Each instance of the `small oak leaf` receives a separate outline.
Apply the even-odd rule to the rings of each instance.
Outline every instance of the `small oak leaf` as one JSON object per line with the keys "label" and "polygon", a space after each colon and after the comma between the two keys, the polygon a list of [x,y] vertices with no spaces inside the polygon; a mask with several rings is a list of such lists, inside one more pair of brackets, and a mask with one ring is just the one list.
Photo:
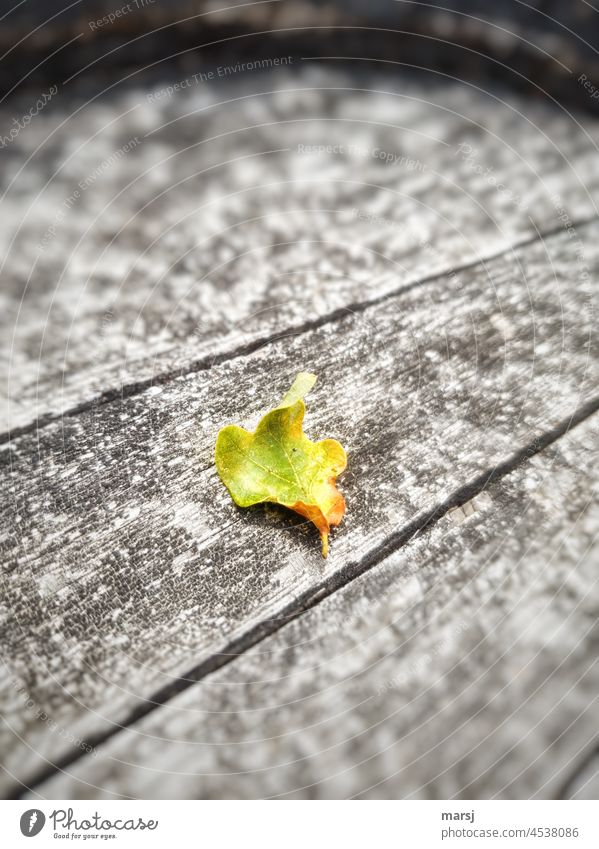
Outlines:
{"label": "small oak leaf", "polygon": [[218,472],[234,501],[241,508],[264,502],[272,502],[293,510],[311,521],[320,532],[323,557],[328,555],[328,538],[330,527],[340,523],[345,512],[345,500],[335,487],[335,479],[346,467],[346,454],[341,444],[332,438],[313,443],[301,430],[305,411],[304,397],[314,385],[317,376],[307,373],[299,373],[292,386],[278,406],[263,417],[253,433],[235,425],[229,425],[220,430],[217,438],[215,459]]}

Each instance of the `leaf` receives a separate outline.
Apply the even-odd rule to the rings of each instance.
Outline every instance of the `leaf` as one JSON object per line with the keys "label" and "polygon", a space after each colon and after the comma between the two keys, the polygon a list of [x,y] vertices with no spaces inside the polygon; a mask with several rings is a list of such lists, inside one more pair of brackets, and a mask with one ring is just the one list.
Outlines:
{"label": "leaf", "polygon": [[346,454],[341,444],[332,438],[313,443],[302,431],[305,406],[303,399],[316,382],[316,375],[300,372],[279,405],[264,416],[253,433],[235,425],[225,426],[217,435],[215,463],[219,474],[237,506],[245,507],[264,502],[279,504],[296,512],[310,520],[320,531],[323,557],[328,555],[328,538],[330,527],[340,523],[345,512],[345,500],[335,487],[335,479],[346,467]]}

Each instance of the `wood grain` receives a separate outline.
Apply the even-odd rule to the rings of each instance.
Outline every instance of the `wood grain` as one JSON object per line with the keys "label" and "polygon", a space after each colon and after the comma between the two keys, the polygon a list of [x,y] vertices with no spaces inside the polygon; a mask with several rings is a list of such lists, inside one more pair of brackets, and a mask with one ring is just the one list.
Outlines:
{"label": "wood grain", "polygon": [[[154,798],[348,798],[551,798],[574,770],[595,735],[599,674],[597,663],[599,586],[596,568],[599,556],[599,509],[597,467],[599,416],[595,416],[491,485],[471,501],[450,512],[383,561],[224,668],[195,685],[98,748],[96,752],[35,789],[46,798],[129,797]],[[582,773],[577,788],[592,780],[597,760]]]}
{"label": "wood grain", "polygon": [[[578,244],[567,232],[455,275],[441,277],[306,332],[276,340],[251,353],[85,412],[16,439],[1,452],[8,508],[3,515],[6,559],[10,566],[3,576],[3,644],[6,650],[4,751],[8,788],[14,775],[27,784],[51,761],[79,753],[74,746],[25,708],[19,688],[69,735],[94,740],[148,709],[148,700],[164,701],[186,682],[225,662],[322,596],[374,565],[422,525],[480,491],[498,471],[503,474],[565,432],[573,415],[587,416],[597,407],[598,364],[592,296],[583,270],[597,274],[597,227],[589,224],[582,233],[587,267],[577,261]],[[319,373],[321,380],[309,401],[307,434],[338,438],[349,452],[350,466],[340,483],[349,505],[347,520],[332,539],[329,560],[322,561],[313,530],[274,510],[238,511],[216,478],[211,457],[217,429],[230,421],[250,426],[286,389],[299,368]]]}
{"label": "wood grain", "polygon": [[566,786],[566,798],[581,799],[597,799],[599,795],[599,757],[595,749],[595,753],[583,762]]}
{"label": "wood grain", "polygon": [[98,398],[112,397],[213,362],[396,291],[423,278],[493,256],[543,232],[595,215],[597,122],[581,124],[554,108],[522,100],[508,103],[473,86],[426,84],[360,72],[351,76],[323,68],[308,68],[293,56],[293,63],[271,74],[196,83],[169,94],[166,87],[179,79],[113,94],[110,107],[98,101],[92,107],[62,91],[10,145],[0,174],[4,219],[0,302],[7,373],[0,386],[3,397],[1,430],[27,428]]}

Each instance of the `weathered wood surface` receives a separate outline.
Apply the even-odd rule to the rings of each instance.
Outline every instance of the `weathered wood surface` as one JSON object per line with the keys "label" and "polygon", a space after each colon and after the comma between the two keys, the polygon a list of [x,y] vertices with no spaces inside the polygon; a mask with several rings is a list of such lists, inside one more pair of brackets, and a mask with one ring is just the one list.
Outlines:
{"label": "weathered wood surface", "polygon": [[[210,365],[213,361],[387,294],[422,278],[492,256],[542,232],[596,215],[598,129],[539,103],[515,100],[509,104],[472,86],[428,85],[365,73],[361,80],[323,69],[288,67],[269,75],[198,84],[149,100],[163,87],[132,89],[86,107],[84,98],[55,98],[7,148],[0,163],[3,197],[1,317],[4,323],[3,348],[10,369],[0,388],[7,396],[0,429],[27,427],[104,395],[128,394],[144,384]],[[302,153],[306,145],[330,145],[337,153]],[[9,126],[15,109],[13,103],[0,111]]]}
{"label": "weathered wood surface", "polygon": [[[1,792],[17,793],[21,782],[43,795],[380,796],[582,795],[593,791],[591,716],[596,695],[597,421],[599,370],[597,343],[597,128],[541,104],[505,103],[472,87],[426,85],[372,74],[352,77],[303,65],[271,74],[189,87],[172,96],[152,97],[140,86],[86,106],[84,89],[51,102],[2,154],[2,314],[9,397],[0,430],[17,428],[0,446],[3,510]],[[339,438],[349,451],[350,467],[340,482],[350,509],[323,563],[315,532],[278,510],[237,511],[216,477],[211,456],[217,429],[230,421],[253,425],[301,369],[315,370],[321,379],[309,400],[308,433]],[[299,145],[329,145],[330,152],[306,153]],[[44,781],[43,775],[63,766],[69,772]],[[78,737],[96,747],[85,755]]]}
{"label": "weathered wood surface", "polygon": [[495,482],[461,508],[452,511],[387,558],[226,667],[193,686],[104,745],[91,756],[36,788],[36,793],[54,798],[99,796],[220,798],[224,797],[503,798],[551,797],[558,793],[596,733],[597,697],[599,510],[597,473],[587,460],[598,456],[599,422],[597,415]]}
{"label": "weathered wood surface", "polygon": [[[187,678],[194,680],[281,624],[290,612],[296,613],[377,562],[436,514],[481,490],[498,469],[506,471],[562,433],[575,413],[581,418],[596,410],[599,371],[592,299],[570,234],[562,233],[485,264],[427,282],[303,334],[276,340],[254,352],[53,424],[18,439],[2,451],[8,500],[5,516],[7,572],[4,577],[4,641],[8,666],[4,682],[5,720],[3,747],[8,774],[29,783],[49,761],[74,755],[74,746],[25,709],[15,682],[70,735],[94,740],[147,708],[147,700],[163,701]],[[237,511],[217,479],[211,461],[217,429],[229,420],[251,425],[281,392],[299,367],[316,371],[322,377],[309,407],[308,434],[338,437],[349,451],[350,466],[341,483],[349,503],[348,519],[332,539],[330,559],[323,563],[312,530],[275,511]],[[580,229],[590,276],[598,272],[597,224]]]}

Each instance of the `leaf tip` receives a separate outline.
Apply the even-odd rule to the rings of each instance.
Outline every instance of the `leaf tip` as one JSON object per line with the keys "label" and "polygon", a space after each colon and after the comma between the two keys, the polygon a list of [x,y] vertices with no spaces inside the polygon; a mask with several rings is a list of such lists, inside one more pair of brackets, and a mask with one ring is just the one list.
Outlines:
{"label": "leaf tip", "polygon": [[317,379],[315,374],[307,372],[299,372],[296,376],[292,385],[280,403],[279,408],[287,407],[291,406],[299,400],[303,399],[313,387]]}

